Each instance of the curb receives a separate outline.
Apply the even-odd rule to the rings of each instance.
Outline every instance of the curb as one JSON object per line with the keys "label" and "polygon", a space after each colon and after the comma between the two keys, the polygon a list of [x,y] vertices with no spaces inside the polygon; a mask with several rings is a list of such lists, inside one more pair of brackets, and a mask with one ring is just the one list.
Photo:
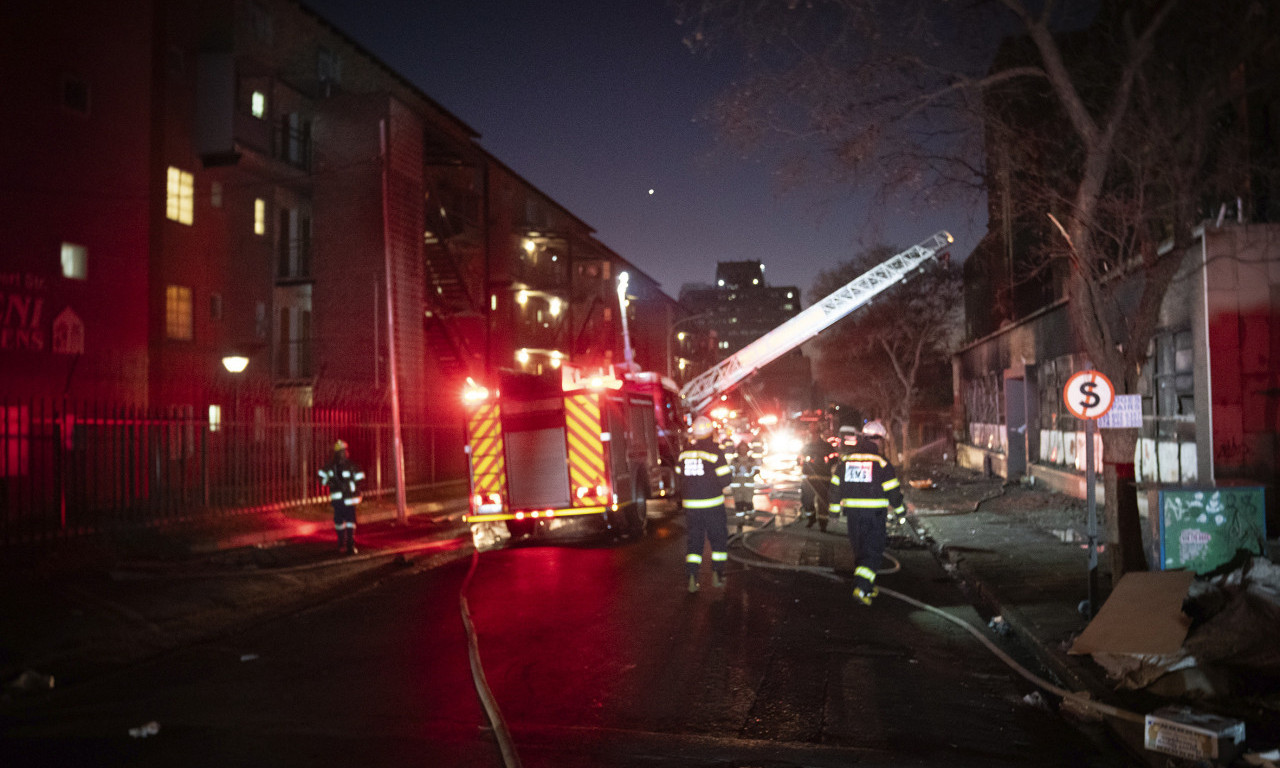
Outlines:
{"label": "curb", "polygon": [[1109,690],[1099,678],[1066,659],[1058,649],[1051,647],[1035,632],[1032,622],[1024,616],[1018,608],[1004,604],[1000,598],[984,580],[961,560],[953,560],[948,551],[946,544],[939,542],[927,523],[915,518],[915,527],[921,532],[930,550],[939,561],[951,567],[946,569],[971,590],[974,597],[994,615],[1000,616],[1013,632],[1026,646],[1040,663],[1062,681],[1069,688],[1078,692],[1085,692],[1099,701]]}
{"label": "curb", "polygon": [[[327,522],[294,518],[291,522],[245,533],[216,536],[194,542],[189,549],[193,554],[209,554],[238,548],[265,545],[301,536],[310,535],[328,527]],[[467,509],[467,502],[464,498],[455,500],[424,502],[412,505],[407,513],[408,517],[426,516],[432,518],[443,517],[447,519],[461,515]],[[367,524],[398,520],[398,509],[380,507],[359,513],[359,522]]]}

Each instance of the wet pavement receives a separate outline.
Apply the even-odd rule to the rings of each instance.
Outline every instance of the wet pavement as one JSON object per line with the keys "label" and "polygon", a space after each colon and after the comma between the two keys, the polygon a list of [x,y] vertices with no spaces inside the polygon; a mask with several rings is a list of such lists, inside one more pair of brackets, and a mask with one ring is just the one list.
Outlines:
{"label": "wet pavement", "polygon": [[[0,598],[0,681],[4,682],[0,711],[52,685],[69,685],[181,647],[314,605],[382,579],[404,567],[424,568],[471,555],[471,542],[462,521],[465,490],[451,486],[409,505],[403,518],[387,501],[368,503],[360,510],[359,554],[339,554],[326,507],[310,507],[201,521],[104,538],[14,548],[7,552],[3,570],[8,588]],[[930,479],[930,487],[908,489],[911,528],[894,537],[889,548],[929,548],[968,593],[994,631],[1015,633],[1047,671],[1053,684],[1127,712],[1142,714],[1174,702],[1137,691],[1117,692],[1091,657],[1067,654],[1072,641],[1089,623],[1077,607],[1088,595],[1087,550],[1082,546],[1087,514],[1080,500],[940,465],[915,474]],[[839,578],[853,571],[840,520],[824,534],[796,519],[790,495],[777,491],[772,509],[782,513],[734,547],[736,560],[831,569]],[[1274,748],[1280,737],[1280,720],[1272,700],[1189,702],[1197,711],[1220,713],[1246,721],[1250,749]],[[1109,717],[1111,727],[1141,761],[1165,766],[1164,756],[1142,751],[1142,726]],[[1104,556],[1100,560],[1098,605],[1104,603],[1110,578]],[[888,572],[878,582],[886,589],[880,600],[893,599],[894,575]],[[1067,706],[1068,717],[1094,717],[1092,713]],[[1047,706],[1060,707],[1061,698],[1046,693]],[[771,517],[763,513],[746,522],[765,523]]]}

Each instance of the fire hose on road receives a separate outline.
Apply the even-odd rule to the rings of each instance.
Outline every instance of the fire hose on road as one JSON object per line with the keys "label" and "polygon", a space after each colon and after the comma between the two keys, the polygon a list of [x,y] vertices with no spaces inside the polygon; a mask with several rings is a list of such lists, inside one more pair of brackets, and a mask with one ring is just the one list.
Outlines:
{"label": "fire hose on road", "polygon": [[[994,655],[1030,683],[1079,707],[1122,720],[1142,724],[1146,723],[1144,715],[1117,708],[1095,700],[1085,695],[1062,688],[1036,675],[1021,665],[1000,648],[982,631],[968,622],[893,589],[878,585],[879,593],[929,612],[962,628],[979,641]],[[747,559],[730,550],[729,559],[746,567],[808,573],[841,583],[845,581],[833,568],[825,566],[794,565],[773,560],[749,543],[750,538],[763,534],[778,535],[799,535],[774,526],[777,517],[770,512],[765,514],[770,518],[759,528],[730,536],[730,545],[738,543],[755,557]],[[892,562],[892,566],[877,572],[882,575],[898,572],[902,567],[900,562],[887,552],[884,557]],[[913,534],[919,535],[913,527]]]}

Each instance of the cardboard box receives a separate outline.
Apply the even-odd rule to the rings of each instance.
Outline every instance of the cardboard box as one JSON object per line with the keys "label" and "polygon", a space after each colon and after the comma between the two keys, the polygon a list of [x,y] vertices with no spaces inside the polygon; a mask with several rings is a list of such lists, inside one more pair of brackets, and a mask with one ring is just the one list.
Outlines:
{"label": "cardboard box", "polygon": [[1163,753],[1190,760],[1216,760],[1227,761],[1232,760],[1243,744],[1245,737],[1245,726],[1243,722],[1219,716],[1197,713],[1185,708],[1166,707],[1147,715],[1145,719],[1144,744],[1146,749]]}

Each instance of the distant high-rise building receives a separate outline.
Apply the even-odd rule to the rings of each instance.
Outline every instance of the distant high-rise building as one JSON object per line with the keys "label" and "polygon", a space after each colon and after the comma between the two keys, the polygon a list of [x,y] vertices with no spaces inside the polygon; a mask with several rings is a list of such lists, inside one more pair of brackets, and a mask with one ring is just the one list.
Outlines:
{"label": "distant high-rise building", "polygon": [[[683,286],[678,300],[690,315],[690,326],[699,330],[711,342],[715,363],[723,360],[798,314],[801,308],[801,292],[796,286],[776,287],[768,285],[765,276],[765,265],[757,260],[717,262],[714,285],[694,284]],[[809,361],[798,348],[784,355],[744,382],[745,389],[761,407],[799,410],[808,407],[812,385]]]}

